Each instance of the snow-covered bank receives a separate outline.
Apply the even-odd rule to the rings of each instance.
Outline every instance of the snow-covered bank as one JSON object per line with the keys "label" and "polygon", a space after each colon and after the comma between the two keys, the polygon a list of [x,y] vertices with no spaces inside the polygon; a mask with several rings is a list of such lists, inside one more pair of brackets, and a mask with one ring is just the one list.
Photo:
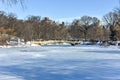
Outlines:
{"label": "snow-covered bank", "polygon": [[22,44],[14,45],[0,45],[0,48],[8,48],[21,47],[34,47],[39,46],[41,45],[34,44],[30,42],[26,42],[26,44]]}
{"label": "snow-covered bank", "polygon": [[109,49],[120,49],[120,46],[107,46],[93,45],[81,45],[81,44],[73,46],[72,45],[67,43],[62,43],[64,44],[50,44],[42,45],[32,44],[18,45],[13,46],[9,45],[6,45],[0,46],[0,48],[18,48],[22,47],[20,48],[29,47],[39,47],[42,46],[40,47],[45,46],[47,47],[48,46],[51,47],[49,46],[54,47],[77,47],[90,49],[93,48],[98,49],[96,48],[100,48],[104,49],[102,48]]}

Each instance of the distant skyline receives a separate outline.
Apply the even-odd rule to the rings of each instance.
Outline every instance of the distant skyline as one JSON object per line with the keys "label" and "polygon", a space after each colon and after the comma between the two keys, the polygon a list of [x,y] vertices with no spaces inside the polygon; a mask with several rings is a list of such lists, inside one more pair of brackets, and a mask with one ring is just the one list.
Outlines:
{"label": "distant skyline", "polygon": [[102,16],[106,14],[111,11],[113,11],[113,9],[119,6],[119,0],[25,0],[25,9],[22,9],[18,3],[18,5],[8,6],[5,4],[0,3],[0,10],[5,11],[7,13],[11,13],[11,12],[16,14],[17,16],[17,18],[21,19],[25,19],[30,15],[45,17],[48,17],[53,20],[58,21],[71,21],[71,20],[80,18],[82,16],[86,15],[99,18],[100,19],[102,19]]}

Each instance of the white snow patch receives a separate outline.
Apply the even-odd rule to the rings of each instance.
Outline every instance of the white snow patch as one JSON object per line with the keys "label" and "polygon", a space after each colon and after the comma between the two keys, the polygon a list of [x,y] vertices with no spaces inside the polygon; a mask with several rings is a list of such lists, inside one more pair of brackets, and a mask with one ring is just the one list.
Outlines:
{"label": "white snow patch", "polygon": [[0,74],[0,80],[25,80],[23,78],[19,76],[15,76],[9,75]]}

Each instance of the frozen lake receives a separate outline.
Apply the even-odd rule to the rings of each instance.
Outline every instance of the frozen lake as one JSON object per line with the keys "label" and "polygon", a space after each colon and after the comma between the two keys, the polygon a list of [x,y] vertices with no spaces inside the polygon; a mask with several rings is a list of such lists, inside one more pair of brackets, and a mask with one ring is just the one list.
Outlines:
{"label": "frozen lake", "polygon": [[42,46],[38,47],[18,48],[0,48],[0,80],[120,80],[120,49],[113,47],[107,48],[109,47],[91,46],[74,46],[76,47],[68,46]]}

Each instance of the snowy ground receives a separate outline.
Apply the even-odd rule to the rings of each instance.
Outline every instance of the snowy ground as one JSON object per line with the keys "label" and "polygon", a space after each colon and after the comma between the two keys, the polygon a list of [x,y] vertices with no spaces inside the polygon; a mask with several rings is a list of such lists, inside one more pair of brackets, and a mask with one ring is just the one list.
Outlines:
{"label": "snowy ground", "polygon": [[120,80],[120,49],[117,47],[113,46],[109,47],[97,46],[89,46],[81,45],[79,46],[73,46],[75,47],[69,46],[45,46],[31,47],[27,47],[21,48],[23,47],[15,48],[0,48],[0,80]]}

